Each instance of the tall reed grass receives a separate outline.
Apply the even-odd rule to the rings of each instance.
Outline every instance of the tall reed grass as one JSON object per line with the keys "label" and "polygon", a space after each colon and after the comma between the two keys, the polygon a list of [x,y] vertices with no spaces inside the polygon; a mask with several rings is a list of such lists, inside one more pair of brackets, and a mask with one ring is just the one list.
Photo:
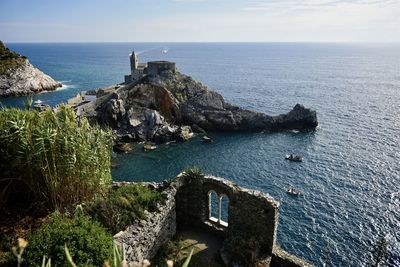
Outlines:
{"label": "tall reed grass", "polygon": [[110,167],[110,163],[112,144],[112,138],[111,131],[102,129],[98,126],[90,126],[86,119],[77,120],[75,112],[69,107],[61,105],[55,112],[49,109],[43,112],[10,108],[4,108],[0,110],[0,206],[6,203],[10,193],[23,191],[32,195],[34,200],[41,201],[53,209],[62,210],[72,205],[91,199],[95,196],[105,194],[112,182]]}

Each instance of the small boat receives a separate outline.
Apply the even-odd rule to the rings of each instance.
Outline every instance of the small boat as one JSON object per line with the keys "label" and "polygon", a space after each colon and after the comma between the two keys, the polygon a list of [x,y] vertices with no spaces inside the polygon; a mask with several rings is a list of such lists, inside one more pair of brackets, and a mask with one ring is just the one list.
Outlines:
{"label": "small boat", "polygon": [[37,100],[33,102],[33,108],[38,111],[40,112],[44,111],[48,108],[50,108],[50,106],[46,104],[42,103],[44,102],[40,100]]}
{"label": "small boat", "polygon": [[202,141],[204,143],[212,143],[213,141],[210,137],[206,136],[203,136]]}
{"label": "small boat", "polygon": [[291,155],[286,155],[285,158],[285,160],[293,161],[297,162],[301,162],[302,161],[302,157],[299,155],[289,154]]}
{"label": "small boat", "polygon": [[289,187],[287,191],[287,193],[291,195],[296,196],[300,195],[300,192],[296,189],[292,187]]}

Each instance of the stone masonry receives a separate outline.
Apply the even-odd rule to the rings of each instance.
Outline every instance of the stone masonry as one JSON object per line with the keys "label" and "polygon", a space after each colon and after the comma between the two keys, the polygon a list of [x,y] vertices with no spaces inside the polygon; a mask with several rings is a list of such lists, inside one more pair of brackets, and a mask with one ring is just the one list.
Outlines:
{"label": "stone masonry", "polygon": [[[221,257],[227,266],[238,266],[233,257],[234,251],[243,250],[243,245],[257,240],[251,248],[257,261],[257,266],[286,267],[312,266],[312,265],[282,250],[276,243],[276,234],[278,222],[278,213],[279,203],[270,196],[260,191],[245,189],[230,181],[222,178],[212,176],[190,177],[181,174],[168,185],[157,185],[159,191],[163,189],[164,201],[158,205],[158,212],[147,213],[146,219],[130,226],[124,231],[117,234],[114,238],[117,243],[124,243],[127,250],[128,258],[136,260],[150,259],[154,256],[161,245],[181,229],[199,229],[218,235],[225,240],[224,245],[221,249]],[[220,209],[217,218],[211,216],[211,194],[217,195],[220,202],[223,197],[228,199],[228,218],[227,222],[222,221]],[[217,207],[221,208],[221,202]]]}
{"label": "stone masonry", "polygon": [[[145,212],[145,217],[146,219],[136,222],[123,231],[116,234],[113,239],[116,244],[124,244],[127,258],[128,261],[140,261],[154,257],[161,245],[174,236],[176,232],[176,205],[175,201],[176,189],[172,186],[165,188],[161,185],[148,184],[148,185],[163,191],[162,193],[163,199],[158,205],[157,203],[156,212]],[[115,183],[120,187],[121,183]],[[128,183],[122,183],[122,186],[125,184],[130,184]]]}

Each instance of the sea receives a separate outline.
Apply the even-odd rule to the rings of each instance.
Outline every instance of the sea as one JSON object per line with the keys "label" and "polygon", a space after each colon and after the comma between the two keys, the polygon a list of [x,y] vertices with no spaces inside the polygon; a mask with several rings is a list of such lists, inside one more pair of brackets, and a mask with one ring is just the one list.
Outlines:
{"label": "sea", "polygon": [[[54,92],[37,94],[34,98],[52,106],[65,101],[81,91],[123,82],[124,75],[129,73],[129,55],[133,49],[139,54],[139,61],[162,60],[175,61],[179,70],[219,93],[229,102],[244,108],[275,115],[289,112],[298,102],[317,111],[319,127],[313,132],[249,133],[209,133],[214,143],[205,146],[198,137],[187,142],[159,146],[157,150],[145,154],[139,149],[133,153],[113,156],[119,166],[111,171],[115,181],[160,181],[171,178],[190,166],[198,166],[206,173],[227,178],[244,187],[261,190],[280,201],[279,222],[277,241],[282,248],[319,266],[370,266],[375,245],[383,238],[387,241],[387,266],[400,266],[400,44],[324,43],[8,43],[8,47],[28,57],[33,64],[63,84],[62,88]],[[26,97],[1,99],[2,106],[22,106]],[[284,161],[285,154],[298,153],[304,157],[301,163]],[[291,185],[302,194],[297,197],[285,193]]]}

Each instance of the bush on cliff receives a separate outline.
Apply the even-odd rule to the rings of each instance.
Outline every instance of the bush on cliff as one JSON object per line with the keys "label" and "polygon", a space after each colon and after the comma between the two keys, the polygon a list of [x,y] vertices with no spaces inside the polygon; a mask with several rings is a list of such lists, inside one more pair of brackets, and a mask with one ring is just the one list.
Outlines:
{"label": "bush on cliff", "polygon": [[196,166],[191,166],[193,167],[189,167],[183,172],[183,176],[184,176],[191,179],[199,179],[203,177],[204,177],[204,173],[203,173],[202,169]]}
{"label": "bush on cliff", "polygon": [[5,47],[5,45],[0,40],[0,75],[4,75],[5,74],[9,71],[16,68],[22,64],[26,59],[27,58],[16,53]]}
{"label": "bush on cliff", "polygon": [[94,198],[107,192],[112,181],[110,167],[112,141],[111,132],[95,126],[90,126],[86,119],[76,120],[75,112],[69,107],[60,105],[55,113],[49,109],[43,112],[28,110],[11,109],[7,108],[0,110],[0,152],[2,160],[0,160],[0,206],[4,204],[27,203],[44,204],[47,208],[63,210],[74,205]]}
{"label": "bush on cliff", "polygon": [[50,222],[42,225],[42,227],[32,232],[28,238],[28,245],[24,256],[27,266],[36,266],[42,261],[43,257],[50,258],[54,266],[68,266],[65,251],[65,245],[67,246],[70,254],[77,266],[103,266],[104,261],[112,258],[113,246],[112,237],[98,222],[94,221],[88,216],[80,215],[73,217],[68,217],[67,215],[53,214],[50,218]]}
{"label": "bush on cliff", "polygon": [[86,212],[98,220],[114,234],[126,228],[136,220],[144,218],[144,210],[155,211],[156,202],[161,199],[161,194],[155,190],[150,189],[147,186],[136,184],[114,188],[106,198],[97,200],[87,205]]}

